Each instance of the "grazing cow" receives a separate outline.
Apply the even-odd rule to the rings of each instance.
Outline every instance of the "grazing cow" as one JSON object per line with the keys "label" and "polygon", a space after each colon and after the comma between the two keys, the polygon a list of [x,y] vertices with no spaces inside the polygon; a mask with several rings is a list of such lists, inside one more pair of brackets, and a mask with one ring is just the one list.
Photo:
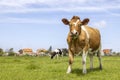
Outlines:
{"label": "grazing cow", "polygon": [[83,74],[86,74],[87,73],[86,68],[86,58],[88,53],[90,57],[90,67],[92,70],[93,66],[93,54],[97,53],[98,58],[100,63],[100,68],[102,71],[101,55],[101,38],[99,30],[92,28],[88,26],[87,25],[89,21],[89,19],[87,18],[82,21],[80,19],[78,16],[73,16],[71,20],[70,21],[65,18],[62,19],[62,21],[65,25],[69,25],[70,31],[68,34],[67,41],[68,45],[69,57],[69,67],[68,65],[67,73],[70,73],[71,71],[72,64],[73,62],[74,54],[81,53],[82,51],[82,60],[83,70]]}
{"label": "grazing cow", "polygon": [[56,49],[52,52],[51,59],[53,59],[56,55],[57,59],[60,54],[61,57],[62,53],[61,49]]}

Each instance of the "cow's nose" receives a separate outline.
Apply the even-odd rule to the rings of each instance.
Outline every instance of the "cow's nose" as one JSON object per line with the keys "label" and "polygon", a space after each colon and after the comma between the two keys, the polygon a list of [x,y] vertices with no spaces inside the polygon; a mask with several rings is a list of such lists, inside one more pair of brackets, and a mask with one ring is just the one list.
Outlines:
{"label": "cow's nose", "polygon": [[79,33],[75,30],[74,29],[71,33],[73,34],[71,35],[77,35]]}

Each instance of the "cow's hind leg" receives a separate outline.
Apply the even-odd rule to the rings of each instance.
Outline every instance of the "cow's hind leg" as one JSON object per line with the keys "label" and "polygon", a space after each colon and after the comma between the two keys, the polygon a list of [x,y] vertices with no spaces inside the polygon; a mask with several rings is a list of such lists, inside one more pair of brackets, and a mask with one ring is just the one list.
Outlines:
{"label": "cow's hind leg", "polygon": [[88,54],[89,54],[90,62],[90,69],[93,70],[93,58],[94,52],[92,52],[92,49],[89,49]]}
{"label": "cow's hind leg", "polygon": [[67,71],[67,73],[71,73],[72,68],[71,70],[72,67],[72,63],[73,63],[74,56],[70,50],[69,53],[69,65]]}
{"label": "cow's hind leg", "polygon": [[90,60],[90,69],[93,70],[93,54],[89,54]]}
{"label": "cow's hind leg", "polygon": [[99,50],[97,54],[97,55],[99,62],[99,67],[101,71],[102,69],[102,64],[101,55],[101,51]]}

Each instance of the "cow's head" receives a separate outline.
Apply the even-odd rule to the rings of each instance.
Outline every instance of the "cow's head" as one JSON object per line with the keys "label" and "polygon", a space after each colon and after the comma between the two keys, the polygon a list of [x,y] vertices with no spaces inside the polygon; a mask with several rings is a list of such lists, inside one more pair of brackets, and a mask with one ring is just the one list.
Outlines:
{"label": "cow's head", "polygon": [[89,21],[89,19],[87,18],[82,21],[80,19],[78,16],[73,16],[71,20],[70,21],[65,18],[62,19],[62,21],[65,25],[69,25],[70,31],[70,33],[71,37],[76,38],[78,37],[81,32],[81,26],[83,25],[87,25]]}

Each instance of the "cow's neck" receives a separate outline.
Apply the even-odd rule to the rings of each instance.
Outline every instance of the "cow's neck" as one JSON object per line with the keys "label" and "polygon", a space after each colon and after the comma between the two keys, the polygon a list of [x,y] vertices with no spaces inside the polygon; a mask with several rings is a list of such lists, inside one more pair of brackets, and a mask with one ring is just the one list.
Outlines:
{"label": "cow's neck", "polygon": [[86,34],[86,38],[87,42],[89,42],[89,38],[90,38],[89,34],[86,28],[84,27],[86,26],[81,26],[81,31],[82,29],[85,33]]}

